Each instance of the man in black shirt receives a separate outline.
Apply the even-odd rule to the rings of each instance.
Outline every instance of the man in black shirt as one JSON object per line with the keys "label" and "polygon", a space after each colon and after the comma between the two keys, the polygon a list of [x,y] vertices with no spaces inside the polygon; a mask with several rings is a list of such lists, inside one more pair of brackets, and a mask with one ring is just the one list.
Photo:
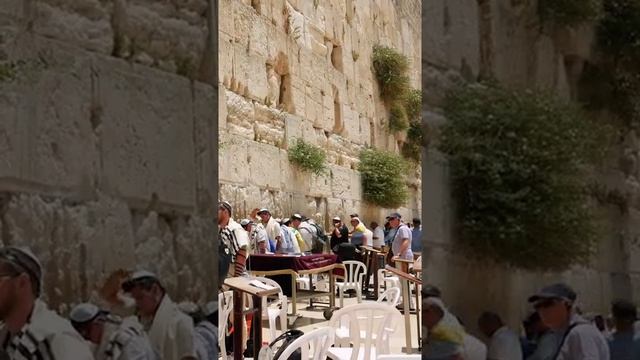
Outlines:
{"label": "man in black shirt", "polygon": [[349,241],[348,236],[349,232],[348,228],[344,225],[339,217],[333,218],[333,223],[334,227],[331,234],[330,245],[332,250],[335,252],[339,244],[344,243]]}

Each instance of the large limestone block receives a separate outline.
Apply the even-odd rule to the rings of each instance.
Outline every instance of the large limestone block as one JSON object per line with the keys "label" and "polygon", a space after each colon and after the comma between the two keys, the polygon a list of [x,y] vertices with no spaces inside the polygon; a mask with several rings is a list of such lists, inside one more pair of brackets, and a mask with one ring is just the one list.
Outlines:
{"label": "large limestone block", "polygon": [[25,1],[25,6],[32,15],[33,27],[34,32],[45,37],[60,40],[91,51],[100,52],[104,54],[110,54],[113,48],[114,35],[111,23],[112,4],[94,0],[64,0],[60,1],[50,0],[43,0],[39,1]]}
{"label": "large limestone block", "polygon": [[305,171],[289,160],[287,151],[283,151],[279,154],[281,172],[280,176],[281,182],[280,188],[285,189],[291,193],[307,195],[311,188],[309,187],[311,174],[309,172]]}
{"label": "large limestone block", "polygon": [[231,89],[231,83],[234,72],[233,71],[234,67],[233,63],[234,57],[234,52],[233,41],[232,37],[226,34],[221,32],[219,35],[218,44],[218,70],[219,82],[223,84],[226,88]]}
{"label": "large limestone block", "polygon": [[123,56],[131,56],[138,62],[159,67],[164,70],[186,74],[197,69],[202,59],[208,33],[206,11],[208,2],[204,0],[192,1],[177,5],[149,0],[128,0],[124,14],[126,24],[122,34],[127,42],[122,45],[129,48],[123,50]]}
{"label": "large limestone block", "polygon": [[331,174],[331,187],[333,196],[351,200],[361,199],[361,195],[360,176],[358,172],[350,169],[338,166],[330,166]]}
{"label": "large limestone block", "polygon": [[256,17],[251,25],[248,47],[250,53],[259,55],[263,57],[268,57],[268,43],[267,38],[270,32],[269,28],[273,26],[270,21],[264,17]]}
{"label": "large limestone block", "polygon": [[304,139],[303,127],[302,126],[303,120],[299,117],[291,115],[287,115],[285,118],[285,134],[286,142],[285,144],[287,148],[293,144],[296,139]]}
{"label": "large limestone block", "polygon": [[95,181],[99,156],[96,147],[97,140],[93,132],[91,120],[91,99],[92,93],[91,58],[84,53],[59,44],[52,47],[50,41],[30,36],[25,36],[10,48],[10,62],[24,62],[12,71],[15,81],[0,81],[0,157],[0,178],[12,179],[17,184],[23,182],[59,190],[76,190]]}
{"label": "large limestone block", "polygon": [[227,115],[226,120],[229,125],[233,125],[248,130],[253,131],[253,124],[255,120],[255,109],[253,103],[242,97],[230,91],[226,91],[226,102],[219,105],[222,106],[226,106]]}
{"label": "large limestone block", "polygon": [[269,88],[266,69],[266,58],[260,55],[253,55],[249,57],[249,68],[251,76],[247,76],[247,87],[246,96],[251,99],[260,102],[264,102],[269,93]]}
{"label": "large limestone block", "polygon": [[218,178],[220,182],[238,183],[243,184],[248,182],[250,178],[249,153],[248,140],[238,136],[229,136],[223,140],[223,145],[220,151],[218,174]]}
{"label": "large limestone block", "polygon": [[217,89],[212,86],[200,83],[195,83],[193,94],[194,145],[195,149],[196,179],[196,196],[198,213],[204,215],[213,215],[215,210],[215,185],[217,182],[217,177],[214,166],[215,161],[218,157],[218,145],[213,141],[216,124],[218,120],[217,102],[218,98]]}
{"label": "large limestone block", "polygon": [[281,189],[281,180],[280,180],[282,172],[280,149],[271,145],[254,142],[249,142],[247,146],[249,154],[250,182],[255,185],[265,188],[274,189]]}
{"label": "large limestone block", "polygon": [[471,4],[463,0],[449,0],[440,2],[428,1],[423,3],[422,24],[423,49],[422,56],[439,65],[459,69],[465,64],[472,70],[473,74],[477,74],[479,69],[479,40],[478,7],[476,3]]}
{"label": "large limestone block", "polygon": [[252,7],[239,1],[233,1],[232,8],[233,23],[234,27],[231,33],[234,37],[234,41],[242,47],[246,48],[248,46],[252,28],[258,20],[258,16]]}
{"label": "large limestone block", "polygon": [[347,221],[350,214],[345,210],[344,204],[344,200],[340,198],[333,198],[331,197],[327,199],[327,212],[332,218],[337,216],[342,218],[343,221]]}
{"label": "large limestone block", "polygon": [[327,197],[332,196],[331,183],[331,178],[328,172],[323,175],[317,175],[313,174],[309,175],[309,195],[316,197]]}
{"label": "large limestone block", "polygon": [[218,0],[218,19],[219,33],[224,34],[228,36],[234,36],[235,30],[234,21],[234,17],[233,12],[237,2],[236,0]]}
{"label": "large limestone block", "polygon": [[187,208],[194,206],[195,194],[193,180],[195,173],[194,158],[192,96],[189,82],[183,78],[136,65],[132,66],[124,61],[101,58],[96,61],[95,69],[98,79],[99,105],[102,111],[101,118],[103,129],[101,141],[103,174],[105,185],[112,193],[139,200],[149,200],[154,192],[159,198],[160,202]]}

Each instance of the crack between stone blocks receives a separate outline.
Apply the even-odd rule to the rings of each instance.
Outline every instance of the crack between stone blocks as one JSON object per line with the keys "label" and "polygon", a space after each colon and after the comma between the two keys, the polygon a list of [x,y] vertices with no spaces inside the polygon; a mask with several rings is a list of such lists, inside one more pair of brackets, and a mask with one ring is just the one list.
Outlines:
{"label": "crack between stone blocks", "polygon": [[7,218],[8,207],[12,197],[12,194],[8,192],[0,194],[0,223],[1,227],[0,236],[0,241],[3,246],[9,246],[11,243],[12,237],[9,225]]}

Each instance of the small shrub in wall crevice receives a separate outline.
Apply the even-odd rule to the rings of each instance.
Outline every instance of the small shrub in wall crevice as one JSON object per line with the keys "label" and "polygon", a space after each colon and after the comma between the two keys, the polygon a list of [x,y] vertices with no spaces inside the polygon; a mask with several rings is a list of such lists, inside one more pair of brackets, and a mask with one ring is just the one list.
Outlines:
{"label": "small shrub in wall crevice", "polygon": [[552,95],[534,91],[512,91],[494,83],[463,85],[447,95],[444,108],[447,121],[441,128],[438,149],[448,156],[454,196],[457,207],[457,229],[459,244],[472,255],[527,269],[565,269],[575,264],[587,262],[594,251],[598,234],[598,222],[589,195],[589,171],[605,153],[607,132],[588,118],[576,106],[562,102]]}
{"label": "small shrub in wall crevice", "polygon": [[360,153],[360,162],[357,168],[361,175],[363,198],[366,202],[385,208],[395,208],[400,206],[405,203],[408,198],[408,192],[405,175],[408,169],[407,164],[403,158],[393,153],[374,149],[366,149]]}
{"label": "small shrub in wall crevice", "polygon": [[299,138],[294,141],[293,146],[289,147],[288,154],[289,161],[304,171],[310,172],[318,176],[327,174],[326,157],[326,152],[321,148],[307,143]]}
{"label": "small shrub in wall crevice", "polygon": [[405,108],[400,103],[396,103],[391,106],[389,114],[389,121],[388,128],[391,133],[395,133],[403,131],[409,128],[409,122]]}

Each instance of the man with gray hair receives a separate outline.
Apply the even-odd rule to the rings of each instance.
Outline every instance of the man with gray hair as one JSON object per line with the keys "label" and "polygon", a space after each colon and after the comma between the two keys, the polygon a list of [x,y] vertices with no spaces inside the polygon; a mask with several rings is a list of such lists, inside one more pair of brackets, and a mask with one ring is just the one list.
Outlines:
{"label": "man with gray hair", "polygon": [[40,263],[30,250],[16,247],[6,247],[0,249],[0,323],[0,358],[7,357],[11,359],[29,359],[60,360],[72,359],[85,360],[94,359],[88,345],[74,329],[69,322],[47,308],[46,304],[40,300],[42,288],[42,267]]}
{"label": "man with gray hair", "polygon": [[575,306],[577,295],[570,287],[562,283],[557,283],[543,288],[536,294],[530,297],[529,301],[540,315],[543,323],[559,335],[561,340],[557,351],[553,359],[558,360],[609,360],[610,356],[607,343],[603,335],[598,329],[576,313]]}
{"label": "man with gray hair", "polygon": [[69,316],[73,327],[88,341],[94,345],[94,355],[96,360],[157,360],[158,356],[153,349],[141,324],[133,316],[124,319],[114,316],[90,303],[82,303],[73,308]]}

